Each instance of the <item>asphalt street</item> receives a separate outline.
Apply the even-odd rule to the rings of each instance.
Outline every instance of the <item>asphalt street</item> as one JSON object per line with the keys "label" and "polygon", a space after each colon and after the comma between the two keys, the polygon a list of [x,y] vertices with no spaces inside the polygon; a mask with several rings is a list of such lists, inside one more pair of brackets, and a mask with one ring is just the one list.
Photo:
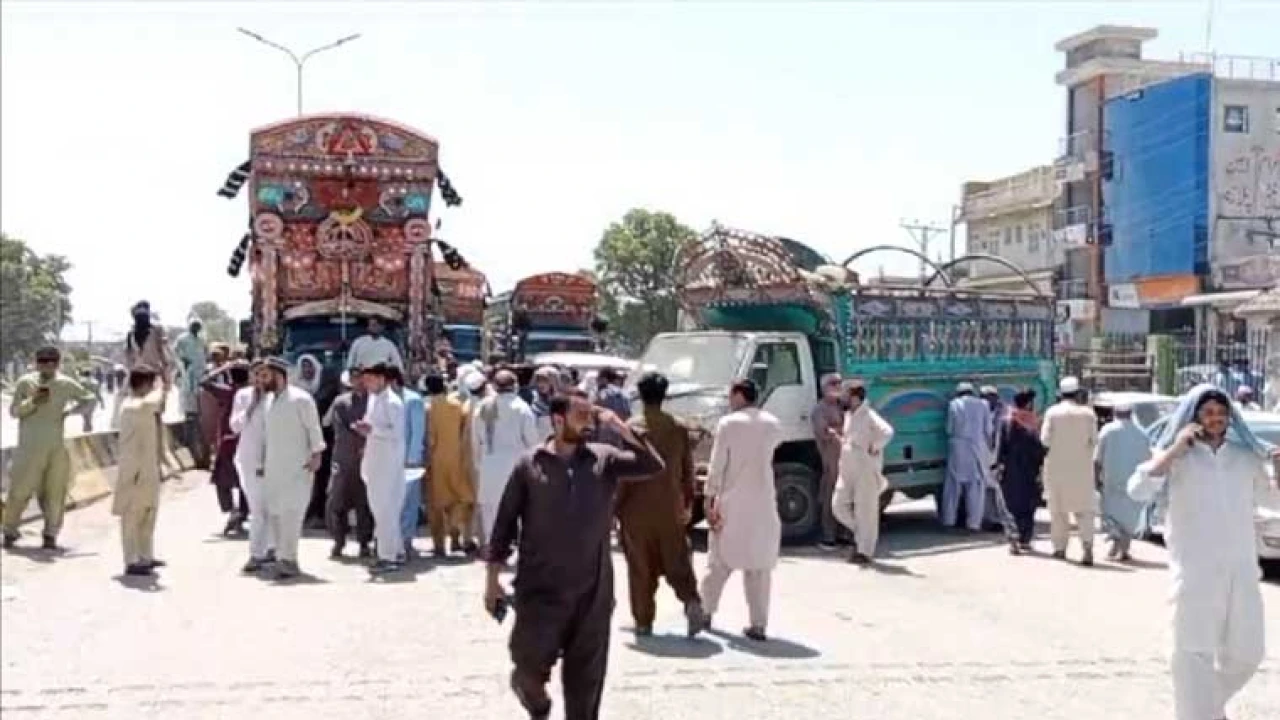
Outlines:
{"label": "asphalt street", "polygon": [[[327,540],[317,534],[304,541],[301,562],[308,577],[286,584],[240,575],[246,542],[221,539],[213,491],[203,473],[191,473],[167,487],[159,519],[158,552],[169,564],[155,581],[122,579],[118,531],[105,502],[71,514],[64,537],[66,552],[55,556],[34,549],[36,527],[0,564],[3,581],[0,710],[5,718],[198,720],[257,716],[276,720],[427,717],[502,720],[523,717],[507,689],[506,632],[481,610],[482,568],[476,564],[422,562],[401,575],[374,581],[355,560],[330,561]],[[886,523],[884,561],[874,569],[855,568],[836,556],[807,550],[786,553],[775,575],[770,642],[754,643],[736,635],[746,618],[738,580],[732,580],[713,635],[691,641],[683,638],[679,607],[667,588],[660,589],[657,636],[639,642],[630,634],[623,560],[617,556],[619,598],[603,717],[612,719],[783,720],[830,718],[911,720],[1171,718],[1166,599],[1169,587],[1162,547],[1141,544],[1132,567],[1103,562],[1091,569],[1048,559],[1045,539],[1034,556],[1010,557],[995,537],[940,533],[926,502],[892,506]],[[1233,720],[1273,720],[1280,715],[1280,665],[1271,659],[1231,709]],[[1280,648],[1280,585],[1265,585],[1269,647]],[[701,574],[706,556],[694,559]]]}

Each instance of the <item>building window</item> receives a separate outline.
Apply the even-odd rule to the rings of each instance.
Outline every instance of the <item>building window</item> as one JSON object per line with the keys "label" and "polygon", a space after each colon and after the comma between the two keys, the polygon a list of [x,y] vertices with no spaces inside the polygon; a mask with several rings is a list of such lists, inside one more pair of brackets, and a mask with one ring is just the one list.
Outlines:
{"label": "building window", "polygon": [[1225,105],[1223,117],[1223,132],[1230,133],[1246,134],[1249,132],[1248,125],[1248,107],[1243,105]]}
{"label": "building window", "polygon": [[1015,228],[1015,242],[1018,244],[1022,244],[1024,239],[1024,227],[1020,225]]}
{"label": "building window", "polygon": [[1028,241],[1027,243],[1028,251],[1033,252],[1039,252],[1040,238],[1042,231],[1039,227],[1031,228],[1028,234]]}
{"label": "building window", "polygon": [[1007,227],[1003,229],[1004,241],[1004,245],[1008,246],[1012,244],[1012,240],[1013,234],[1012,228]]}

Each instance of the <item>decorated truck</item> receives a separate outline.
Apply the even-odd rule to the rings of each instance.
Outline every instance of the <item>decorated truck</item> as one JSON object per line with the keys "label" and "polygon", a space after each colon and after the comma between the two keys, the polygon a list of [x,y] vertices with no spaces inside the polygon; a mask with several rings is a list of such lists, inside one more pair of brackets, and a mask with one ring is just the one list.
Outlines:
{"label": "decorated truck", "polygon": [[279,353],[292,361],[309,352],[328,368],[340,367],[351,344],[371,317],[382,322],[387,336],[399,344],[410,372],[422,372],[431,358],[436,334],[432,297],[432,247],[431,202],[437,184],[448,205],[461,203],[438,166],[438,141],[421,132],[389,121],[356,114],[303,116],[259,128],[250,133],[250,160],[232,172],[219,194],[232,199],[246,182],[249,186],[250,226],[227,270],[235,276],[247,254],[252,278],[252,318],[241,326],[242,340],[256,353]]}
{"label": "decorated truck", "polygon": [[598,298],[596,282],[586,274],[553,272],[529,276],[517,282],[513,290],[493,298],[485,312],[486,360],[497,355],[509,362],[521,363],[542,352],[595,352],[599,345],[598,335],[605,327],[596,312]]}
{"label": "decorated truck", "polygon": [[487,292],[487,281],[483,273],[468,267],[454,269],[444,262],[436,262],[433,268],[439,299],[439,308],[443,323],[443,338],[458,363],[468,363],[482,358],[483,325]]}
{"label": "decorated truck", "polygon": [[727,390],[733,379],[752,378],[761,390],[758,404],[781,420],[785,440],[775,455],[778,510],[786,542],[808,540],[820,527],[819,483],[821,467],[809,417],[820,395],[819,378],[827,372],[865,381],[871,405],[895,427],[895,437],[883,456],[890,488],[882,495],[882,509],[897,491],[913,498],[940,494],[947,456],[946,409],[958,381],[994,385],[1008,402],[1019,387],[1033,387],[1041,403],[1057,389],[1053,356],[1054,305],[1052,299],[1035,295],[983,293],[953,288],[945,271],[939,268],[935,282],[908,286],[864,285],[844,266],[829,265],[819,254],[797,242],[714,225],[701,239],[680,251],[678,288],[684,316],[697,330],[657,335],[639,360],[640,370],[660,370],[670,379],[668,409],[702,432],[697,448],[698,472],[705,475],[712,433],[718,420],[729,412]]}

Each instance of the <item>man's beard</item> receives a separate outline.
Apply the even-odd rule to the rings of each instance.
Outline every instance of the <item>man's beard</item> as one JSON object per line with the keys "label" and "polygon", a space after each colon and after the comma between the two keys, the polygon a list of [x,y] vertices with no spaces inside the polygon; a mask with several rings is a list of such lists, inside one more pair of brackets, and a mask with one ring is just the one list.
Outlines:
{"label": "man's beard", "polygon": [[580,430],[575,430],[568,427],[563,427],[560,432],[560,439],[563,443],[575,445],[587,441],[588,433],[586,429]]}

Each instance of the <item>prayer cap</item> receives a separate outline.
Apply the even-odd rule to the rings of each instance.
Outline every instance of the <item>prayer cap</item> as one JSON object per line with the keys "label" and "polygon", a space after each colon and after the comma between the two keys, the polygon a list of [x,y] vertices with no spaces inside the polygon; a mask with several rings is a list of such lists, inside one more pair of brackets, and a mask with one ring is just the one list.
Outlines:
{"label": "prayer cap", "polygon": [[994,386],[988,385],[984,385],[979,390],[980,394],[985,395],[998,395],[998,390]]}
{"label": "prayer cap", "polygon": [[1062,379],[1059,384],[1059,392],[1062,394],[1073,394],[1079,392],[1081,388],[1080,387],[1079,379],[1074,376],[1069,376]]}
{"label": "prayer cap", "polygon": [[958,393],[973,393],[975,390],[973,384],[969,382],[961,382],[956,385],[955,392]]}
{"label": "prayer cap", "polygon": [[280,357],[270,357],[265,359],[264,363],[269,369],[278,371],[286,375],[291,371],[292,367],[286,360]]}
{"label": "prayer cap", "polygon": [[468,390],[475,392],[483,388],[486,381],[485,375],[479,372],[468,373],[464,381]]}

